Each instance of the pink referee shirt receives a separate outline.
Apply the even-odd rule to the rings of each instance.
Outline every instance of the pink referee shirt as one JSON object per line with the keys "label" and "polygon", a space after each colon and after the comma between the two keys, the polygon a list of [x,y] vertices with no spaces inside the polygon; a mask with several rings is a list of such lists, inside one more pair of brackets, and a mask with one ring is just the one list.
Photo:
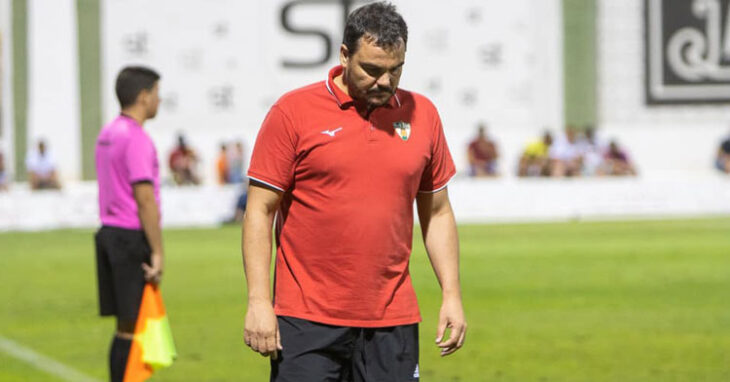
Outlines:
{"label": "pink referee shirt", "polygon": [[153,184],[158,210],[160,206],[160,193],[159,166],[156,149],[153,142],[141,126],[133,119],[124,115],[120,115],[102,129],[97,139],[95,153],[96,167],[99,191],[99,212],[102,225],[138,230],[142,228],[138,213],[138,209],[133,193],[133,184],[140,182],[149,182]]}
{"label": "pink referee shirt", "polygon": [[420,315],[408,268],[411,251],[414,219],[413,203],[419,192],[432,193],[443,189],[456,171],[447,146],[440,118],[433,104],[422,95],[399,89],[387,105],[377,108],[365,120],[356,110],[352,99],[334,84],[333,78],[342,73],[342,67],[336,67],[328,74],[330,79],[287,93],[272,107],[259,132],[248,173],[249,177],[284,192],[277,220],[277,250],[274,307],[277,315],[290,316],[333,325],[356,327],[386,327],[420,322]]}

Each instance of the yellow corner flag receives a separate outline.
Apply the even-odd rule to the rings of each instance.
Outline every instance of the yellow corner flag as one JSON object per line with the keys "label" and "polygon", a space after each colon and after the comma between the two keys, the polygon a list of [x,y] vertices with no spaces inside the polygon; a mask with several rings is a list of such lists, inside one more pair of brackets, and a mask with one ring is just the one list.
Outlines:
{"label": "yellow corner flag", "polygon": [[164,367],[170,366],[177,355],[174,344],[171,331],[159,288],[153,284],[147,283],[144,289],[135,329],[134,336],[124,376],[124,382],[141,382],[149,378],[154,371]]}

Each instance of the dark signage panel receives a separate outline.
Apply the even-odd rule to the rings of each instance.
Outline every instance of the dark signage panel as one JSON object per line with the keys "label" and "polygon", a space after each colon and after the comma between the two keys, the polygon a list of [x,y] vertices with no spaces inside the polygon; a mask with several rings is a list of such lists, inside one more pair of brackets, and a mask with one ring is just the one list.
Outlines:
{"label": "dark signage panel", "polygon": [[645,19],[646,95],[648,104],[679,104],[718,103],[730,101],[730,0],[645,0]]}

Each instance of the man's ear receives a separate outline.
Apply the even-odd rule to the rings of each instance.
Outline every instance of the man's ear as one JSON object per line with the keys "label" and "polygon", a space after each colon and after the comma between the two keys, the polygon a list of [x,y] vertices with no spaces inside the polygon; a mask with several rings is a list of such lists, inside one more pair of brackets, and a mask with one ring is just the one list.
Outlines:
{"label": "man's ear", "polygon": [[136,103],[142,104],[143,105],[147,105],[149,99],[150,91],[146,89],[142,89],[138,95],[136,101]]}
{"label": "man's ear", "polygon": [[340,53],[339,57],[340,63],[343,68],[346,68],[349,62],[350,53],[346,45],[342,44],[340,47]]}

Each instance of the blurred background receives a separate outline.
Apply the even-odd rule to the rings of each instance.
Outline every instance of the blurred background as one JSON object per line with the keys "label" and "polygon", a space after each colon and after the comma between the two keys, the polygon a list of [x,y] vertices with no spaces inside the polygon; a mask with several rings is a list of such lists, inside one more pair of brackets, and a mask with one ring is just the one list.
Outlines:
{"label": "blurred background", "polygon": [[[478,332],[469,354],[484,362],[488,374],[471,365],[447,372],[428,364],[421,367],[432,380],[686,381],[730,380],[728,323],[730,196],[730,8],[729,0],[392,0],[409,24],[409,42],[401,87],[427,95],[438,108],[458,174],[448,187],[464,241],[465,284],[473,305],[471,320],[502,331]],[[79,260],[88,284],[74,292],[84,296],[78,312],[95,312],[90,232],[98,224],[93,149],[98,130],[119,112],[112,85],[120,68],[132,64],[148,65],[161,73],[161,111],[145,127],[157,146],[163,181],[163,223],[166,228],[204,228],[166,232],[166,240],[188,267],[218,258],[238,306],[232,316],[243,314],[237,228],[216,228],[236,218],[236,202],[245,185],[244,175],[259,126],[270,106],[286,91],[323,79],[337,62],[345,16],[368,0],[0,0],[0,232],[0,263],[8,261],[2,279],[10,280],[11,269],[32,269],[27,256],[46,254],[66,265],[61,248],[70,244]],[[47,312],[13,305],[5,325],[26,343],[44,345],[31,335]],[[49,348],[48,352],[91,374],[103,376],[103,363]],[[423,264],[424,279],[418,294],[429,308],[434,279]],[[663,337],[654,324],[668,317],[670,330],[689,342]],[[627,324],[599,334],[585,334],[610,322]],[[37,380],[20,367],[7,380]],[[2,303],[14,300],[25,286],[6,289]],[[181,371],[169,380],[230,380],[225,373],[214,378],[186,379]],[[504,295],[515,288],[534,297],[517,309],[523,295]],[[170,292],[185,280],[170,270]],[[558,348],[570,358],[563,364],[552,358]],[[583,321],[573,321],[583,307],[592,313]],[[486,350],[501,344],[507,351],[498,356]],[[606,307],[625,308],[625,315],[613,315]],[[236,344],[222,354],[244,354]],[[37,264],[40,277],[53,270]],[[424,332],[433,317],[424,311]],[[528,314],[516,320],[510,308]],[[181,308],[190,301],[173,295]],[[413,257],[425,262],[420,246]],[[186,247],[191,237],[203,246]],[[658,309],[641,316],[647,304]],[[509,342],[517,337],[526,349]],[[566,346],[559,338],[576,339]],[[617,223],[575,223],[599,220]],[[552,313],[537,314],[540,306]]]}
{"label": "blurred background", "polygon": [[[437,104],[460,176],[452,184],[458,218],[470,222],[621,216],[656,216],[730,213],[730,199],[723,170],[730,151],[721,147],[730,134],[730,111],[726,106],[730,93],[730,36],[726,1],[593,0],[433,1],[394,1],[408,21],[411,35],[401,87],[427,95]],[[194,184],[204,189],[194,202],[179,200],[179,193],[168,189],[164,218],[168,225],[210,224],[221,220],[233,198],[218,184],[241,182],[259,126],[269,107],[284,92],[325,78],[328,69],[337,64],[345,14],[368,1],[177,1],[109,0],[2,1],[2,121],[0,132],[4,186],[16,200],[0,204],[0,229],[48,228],[62,226],[94,226],[96,213],[88,199],[94,177],[93,144],[100,127],[119,113],[112,82],[125,64],[145,64],[162,72],[160,114],[147,127],[157,146],[166,185]],[[38,143],[44,142],[54,169],[63,199],[46,196],[64,208],[42,209],[37,216],[16,212],[28,203],[29,168],[38,165]],[[187,180],[175,175],[181,140],[192,175]],[[567,178],[571,181],[516,180],[518,176]],[[220,166],[236,173],[222,179]]]}

